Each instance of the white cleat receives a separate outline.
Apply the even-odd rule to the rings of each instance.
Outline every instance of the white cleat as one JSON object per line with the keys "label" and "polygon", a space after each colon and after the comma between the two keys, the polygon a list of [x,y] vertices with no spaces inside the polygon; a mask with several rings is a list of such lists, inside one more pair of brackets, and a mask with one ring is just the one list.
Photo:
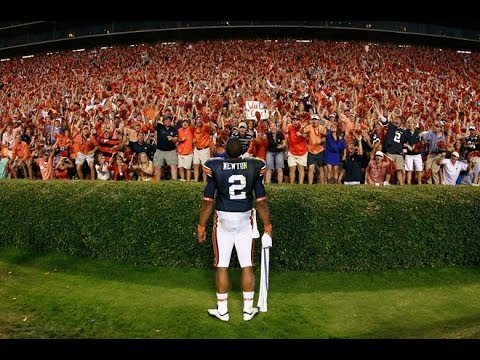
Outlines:
{"label": "white cleat", "polygon": [[229,321],[229,313],[227,312],[224,314],[220,314],[218,310],[219,309],[213,308],[215,309],[208,309],[207,311],[209,315],[217,318],[223,321]]}
{"label": "white cleat", "polygon": [[243,314],[243,319],[244,321],[248,321],[252,319],[258,312],[259,311],[257,307],[252,307],[250,311],[251,312],[244,311]]}

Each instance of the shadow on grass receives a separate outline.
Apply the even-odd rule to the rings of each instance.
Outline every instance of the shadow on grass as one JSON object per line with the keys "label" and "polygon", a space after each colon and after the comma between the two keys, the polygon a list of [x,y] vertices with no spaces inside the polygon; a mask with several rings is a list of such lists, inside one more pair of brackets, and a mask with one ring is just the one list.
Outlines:
{"label": "shadow on grass", "polygon": [[439,339],[443,338],[454,339],[480,339],[480,314],[475,316],[464,317],[435,322],[428,325],[412,322],[409,324],[402,323],[401,325],[392,324],[391,322],[378,322],[376,326],[369,332],[358,336],[358,338],[367,339],[378,338],[382,338],[379,334],[383,331],[388,331],[389,339],[414,339],[418,338],[427,339]]}
{"label": "shadow on grass", "polygon": [[[28,250],[9,247],[0,247],[0,261],[10,264],[39,269],[43,272],[53,270],[69,274],[80,274],[84,276],[91,277],[101,280],[111,280],[119,282],[170,287],[185,287],[204,290],[210,287],[214,286],[214,277],[213,266],[211,270],[201,269],[182,269],[160,268],[152,266],[137,266],[130,264],[118,263],[106,260],[102,260],[72,256],[60,254],[41,254]],[[239,277],[232,268],[232,283],[237,281]]]}
{"label": "shadow on grass", "polygon": [[[380,291],[391,289],[396,289],[459,285],[477,283],[480,275],[480,266],[469,267],[426,268],[403,270],[396,270],[388,272],[350,272],[346,273],[326,272],[270,272],[270,279],[271,289],[278,293],[311,293],[321,291],[329,292]],[[39,254],[28,250],[9,247],[0,247],[0,260],[11,264],[32,267],[47,271],[54,269],[68,274],[80,274],[98,279],[141,284],[160,285],[170,287],[187,287],[202,290],[214,286],[214,269],[204,269],[190,268],[182,269],[160,268],[152,266],[137,266],[130,264],[115,263],[111,261],[77,257],[59,254]],[[240,268],[234,267],[230,271],[231,275],[232,289],[239,288]],[[260,278],[259,272],[260,264],[256,265],[256,277],[259,284]]]}
{"label": "shadow on grass", "polygon": [[289,288],[293,291],[306,293],[322,291],[331,292],[370,291],[399,290],[407,288],[438,287],[445,286],[473,284],[478,283],[478,279],[480,275],[480,266],[474,267],[456,267],[434,268],[420,268],[405,270],[395,270],[387,272],[347,272],[343,273],[335,272],[296,272],[297,276],[291,276],[292,272],[273,274],[275,281],[271,283],[276,292],[289,292]]}

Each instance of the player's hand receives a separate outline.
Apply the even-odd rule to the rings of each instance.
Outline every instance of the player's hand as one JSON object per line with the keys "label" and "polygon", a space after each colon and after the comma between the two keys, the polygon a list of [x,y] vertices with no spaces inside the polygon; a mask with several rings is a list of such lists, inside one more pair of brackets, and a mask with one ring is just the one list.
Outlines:
{"label": "player's hand", "polygon": [[272,239],[268,232],[264,232],[261,239],[262,241],[262,248],[268,248],[272,247]]}
{"label": "player's hand", "polygon": [[270,224],[267,226],[265,226],[264,231],[264,233],[261,239],[262,241],[262,248],[267,248],[272,247],[272,225]]}
{"label": "player's hand", "polygon": [[197,242],[200,243],[204,242],[206,239],[206,231],[204,226],[198,225],[197,228]]}

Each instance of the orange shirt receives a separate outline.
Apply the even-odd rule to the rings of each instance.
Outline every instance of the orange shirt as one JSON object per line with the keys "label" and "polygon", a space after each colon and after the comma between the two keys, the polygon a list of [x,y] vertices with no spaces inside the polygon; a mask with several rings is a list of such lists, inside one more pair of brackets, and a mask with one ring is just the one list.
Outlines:
{"label": "orange shirt", "polygon": [[12,157],[14,160],[17,156],[21,159],[26,160],[30,158],[31,157],[31,153],[29,147],[27,143],[23,141],[19,142],[21,143],[16,142],[13,144],[12,149]]}
{"label": "orange shirt", "polygon": [[305,131],[308,135],[307,136],[308,145],[307,143],[308,152],[314,154],[318,154],[324,150],[325,134],[325,127],[318,125],[317,127],[313,127],[313,125],[308,125],[305,127]]}
{"label": "orange shirt", "polygon": [[50,158],[46,161],[42,158],[38,158],[37,163],[40,169],[40,172],[43,180],[47,180],[55,178],[54,177],[54,173],[53,162],[52,158],[48,157]]}
{"label": "orange shirt", "polygon": [[57,169],[55,172],[55,178],[58,179],[69,179],[68,173],[68,169]]}
{"label": "orange shirt", "polygon": [[296,128],[292,126],[294,125],[289,125],[288,128],[288,136],[289,150],[292,155],[298,156],[302,156],[306,154],[308,150],[307,147],[307,139],[303,137],[296,134],[302,128],[298,127]]}
{"label": "orange shirt", "polygon": [[248,152],[250,153],[250,147],[254,148],[255,150],[254,156],[261,159],[265,160],[268,146],[268,141],[267,137],[263,138],[264,133],[258,132],[257,136],[254,140],[250,142],[250,144]]}
{"label": "orange shirt", "polygon": [[350,118],[343,114],[340,114],[339,117],[342,120],[340,121],[344,121],[344,127],[343,129],[345,133],[345,142],[348,144],[351,140],[355,140],[352,135],[352,132],[355,126],[355,123]]}
{"label": "orange shirt", "polygon": [[153,120],[155,116],[155,109],[153,108],[145,108],[143,112],[144,117],[149,121]]}
{"label": "orange shirt", "polygon": [[178,129],[178,136],[179,142],[177,148],[177,153],[180,155],[188,155],[193,153],[193,145],[194,131],[192,127],[188,126],[187,128],[183,128]]}
{"label": "orange shirt", "polygon": [[85,155],[86,155],[92,151],[98,144],[92,135],[88,140],[84,138],[82,134],[78,134],[74,139],[74,151],[76,152],[80,152]]}
{"label": "orange shirt", "polygon": [[209,147],[210,141],[211,140],[210,135],[212,130],[209,124],[203,124],[201,127],[195,126],[194,131],[195,147],[200,150]]}
{"label": "orange shirt", "polygon": [[71,139],[70,137],[63,134],[61,135],[59,135],[58,140],[57,138],[59,148],[61,152],[61,156],[68,156],[71,151],[72,147],[71,143]]}

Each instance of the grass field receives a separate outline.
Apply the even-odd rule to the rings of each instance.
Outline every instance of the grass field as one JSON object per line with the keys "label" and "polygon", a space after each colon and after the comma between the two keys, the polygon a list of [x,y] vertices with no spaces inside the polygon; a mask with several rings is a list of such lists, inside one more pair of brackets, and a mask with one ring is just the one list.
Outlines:
{"label": "grass field", "polygon": [[5,339],[413,339],[479,339],[480,333],[480,268],[444,268],[362,273],[292,272],[270,273],[269,311],[258,315],[250,323],[242,320],[242,301],[239,286],[239,269],[232,269],[232,288],[229,294],[230,321],[226,323],[208,316],[205,309],[216,306],[214,283],[214,270],[184,269],[165,269],[133,266],[58,255],[40,255],[12,248],[0,248],[0,338]]}

